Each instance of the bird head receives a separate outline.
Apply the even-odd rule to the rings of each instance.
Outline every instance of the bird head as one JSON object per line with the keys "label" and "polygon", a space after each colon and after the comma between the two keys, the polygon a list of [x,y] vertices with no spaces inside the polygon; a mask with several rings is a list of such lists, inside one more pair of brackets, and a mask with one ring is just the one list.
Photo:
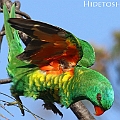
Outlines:
{"label": "bird head", "polygon": [[[92,90],[90,86],[91,92],[88,92],[87,95],[88,100],[90,100],[94,106],[95,111],[95,115],[98,116],[103,114],[106,110],[110,109],[113,103],[114,99],[114,93],[111,85],[107,82],[108,83],[104,82],[100,82],[96,83],[99,85],[95,86],[92,86]],[[105,77],[104,79],[106,79]]]}
{"label": "bird head", "polygon": [[[98,72],[96,72],[96,71],[89,68],[81,67],[79,67],[75,69],[75,78],[74,82],[75,86],[78,86],[72,91],[74,91],[73,96],[75,97],[73,97],[75,101],[87,99],[88,100],[94,105],[95,111],[96,113],[94,114],[98,116],[103,114],[106,110],[110,109],[114,101],[114,92],[111,84],[108,79]],[[77,94],[78,92],[78,96]]]}

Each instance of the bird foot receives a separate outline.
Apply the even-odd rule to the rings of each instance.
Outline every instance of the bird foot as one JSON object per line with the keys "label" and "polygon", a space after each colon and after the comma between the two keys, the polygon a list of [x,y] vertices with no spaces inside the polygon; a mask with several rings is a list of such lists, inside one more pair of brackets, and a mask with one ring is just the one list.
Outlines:
{"label": "bird foot", "polygon": [[54,114],[59,114],[61,117],[62,119],[63,115],[60,111],[54,104],[50,103],[46,103],[41,106],[45,106],[43,107],[47,110],[52,110]]}
{"label": "bird foot", "polygon": [[16,100],[12,102],[8,102],[4,104],[8,106],[15,105],[17,104],[20,109],[21,112],[24,117],[25,112],[24,114],[24,111],[22,102],[20,98],[17,94],[12,94],[13,96]]}
{"label": "bird foot", "polygon": [[23,116],[24,116],[24,112],[23,105],[20,103],[22,102],[20,102],[16,100],[17,101],[10,102],[6,102],[4,105],[10,106],[15,105],[17,104],[20,109]]}

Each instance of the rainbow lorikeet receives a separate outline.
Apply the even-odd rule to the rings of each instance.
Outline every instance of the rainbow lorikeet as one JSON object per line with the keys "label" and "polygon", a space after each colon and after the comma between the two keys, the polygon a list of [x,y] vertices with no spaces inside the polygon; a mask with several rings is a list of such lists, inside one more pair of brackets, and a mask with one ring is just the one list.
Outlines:
{"label": "rainbow lorikeet", "polygon": [[[3,8],[4,12],[4,19],[6,36],[8,41],[9,50],[7,71],[13,83],[11,87],[11,92],[17,101],[22,113],[24,114],[23,106],[19,96],[31,97],[35,99],[42,99],[45,103],[44,105],[46,109],[51,109],[55,113],[57,113],[62,116],[62,114],[57,108],[54,104],[55,102],[67,108],[72,104],[80,100],[88,99],[95,107],[96,115],[101,115],[104,111],[108,110],[112,106],[114,99],[114,94],[113,89],[108,79],[98,72],[87,67],[94,65],[95,58],[95,54],[93,49],[91,45],[87,42],[78,38],[71,33],[58,27],[50,25],[46,23],[36,21],[27,19],[15,18],[15,9],[13,5],[12,9],[10,14],[9,14],[5,5]],[[20,42],[20,40],[17,29],[18,30],[22,31],[31,37],[31,41],[29,42],[24,50]]]}

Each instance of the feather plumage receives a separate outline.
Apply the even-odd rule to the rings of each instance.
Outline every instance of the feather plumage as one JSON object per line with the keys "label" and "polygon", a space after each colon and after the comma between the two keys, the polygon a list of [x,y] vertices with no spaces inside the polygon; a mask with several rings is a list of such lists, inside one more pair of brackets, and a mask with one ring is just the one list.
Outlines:
{"label": "feather plumage", "polygon": [[[86,99],[92,102],[95,106],[99,106],[94,109],[101,108],[107,110],[112,106],[114,99],[114,92],[110,83],[108,79],[99,73],[87,67],[89,67],[94,63],[95,59],[94,51],[91,45],[85,41],[79,39],[69,32],[57,27],[44,23],[31,20],[18,19],[14,18],[8,19],[11,17],[15,17],[15,9],[13,5],[13,7],[10,14],[9,14],[5,5],[3,6],[5,29],[6,35],[8,42],[9,49],[8,62],[7,70],[9,75],[13,82],[13,84],[11,87],[11,92],[17,101],[22,113],[24,114],[22,103],[19,96],[31,97],[35,99],[41,99],[45,102],[44,106],[48,109],[50,109],[55,113],[57,113],[62,116],[62,113],[55,107],[54,102],[62,105],[68,108],[70,105],[79,100]],[[18,29],[24,32],[29,35],[32,39],[25,49],[23,50],[18,33],[15,29]],[[99,115],[104,112],[98,113]],[[11,28],[11,26],[15,28]],[[101,98],[97,96],[101,96]],[[24,61],[27,60],[28,62]]]}

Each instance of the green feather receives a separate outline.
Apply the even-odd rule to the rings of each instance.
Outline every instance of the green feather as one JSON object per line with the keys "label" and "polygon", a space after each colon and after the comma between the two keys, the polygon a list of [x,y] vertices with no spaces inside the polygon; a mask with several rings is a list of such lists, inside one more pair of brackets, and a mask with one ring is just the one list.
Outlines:
{"label": "green feather", "polygon": [[77,39],[79,40],[82,47],[83,54],[82,59],[76,64],[78,65],[86,67],[90,67],[94,64],[95,60],[95,53],[93,47],[87,42],[78,38]]}
{"label": "green feather", "polygon": [[[41,99],[46,103],[52,103],[56,102],[68,108],[71,104],[76,102],[77,101],[81,100],[86,99],[90,101],[95,105],[102,107],[105,110],[109,109],[112,105],[114,100],[114,92],[110,83],[109,80],[99,73],[87,67],[91,66],[94,62],[95,60],[95,56],[94,51],[91,45],[88,43],[75,37],[72,33],[70,36],[71,39],[71,35],[72,35],[72,39],[71,40],[75,39],[77,44],[79,48],[79,50],[82,50],[83,56],[82,58],[75,67],[74,70],[74,75],[71,75],[69,71],[63,73],[59,75],[55,75],[47,74],[39,69],[37,66],[25,62],[17,59],[16,56],[20,54],[24,51],[20,42],[20,39],[18,35],[18,31],[10,27],[9,23],[7,22],[10,17],[15,17],[15,7],[13,4],[10,15],[5,5],[3,7],[5,28],[6,36],[8,43],[9,48],[8,63],[9,61],[7,68],[8,73],[13,82],[13,84],[11,87],[11,92],[14,97],[20,102],[19,106],[23,114],[25,114],[24,113],[19,96],[22,96],[31,97],[35,99]],[[100,93],[102,97],[100,103],[97,99],[97,94]]]}
{"label": "green feather", "polygon": [[87,67],[89,67],[93,65],[95,61],[95,53],[93,47],[86,41],[80,39],[75,36],[69,32],[68,31],[66,36],[69,40],[70,38],[71,43],[72,43],[76,44],[77,48],[79,51],[80,56],[82,56],[82,57],[78,63],[77,64],[77,65]]}

